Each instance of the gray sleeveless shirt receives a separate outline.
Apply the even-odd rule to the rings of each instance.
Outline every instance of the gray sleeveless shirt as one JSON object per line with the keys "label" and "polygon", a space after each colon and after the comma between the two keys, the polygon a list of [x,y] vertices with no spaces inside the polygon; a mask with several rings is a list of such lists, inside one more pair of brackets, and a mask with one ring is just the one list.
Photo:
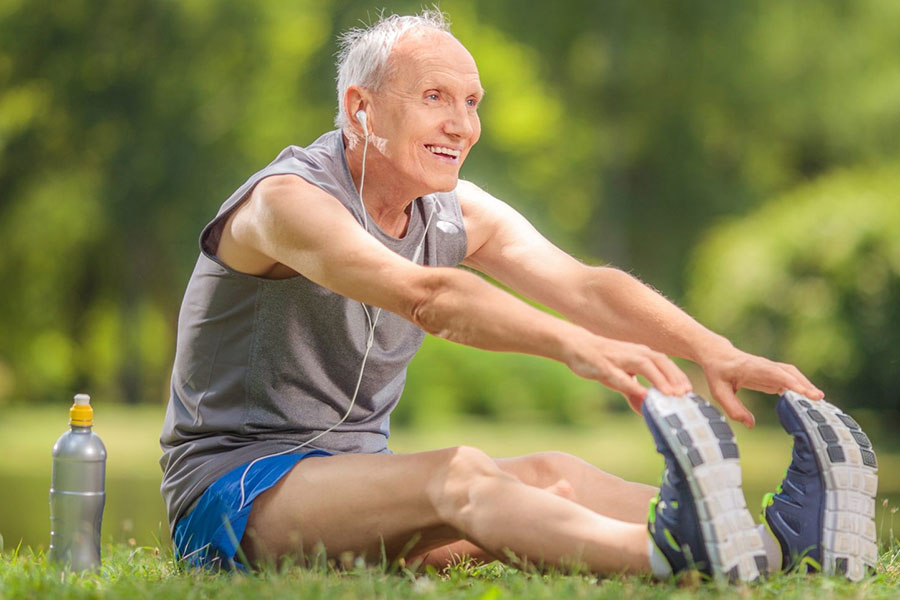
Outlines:
{"label": "gray sleeveless shirt", "polygon": [[[225,473],[255,458],[289,449],[336,424],[347,410],[359,373],[368,333],[367,321],[362,305],[316,284],[300,275],[276,281],[233,271],[216,257],[222,229],[230,213],[244,201],[258,182],[271,175],[296,174],[339,200],[358,221],[362,222],[362,209],[345,159],[342,132],[332,130],[304,149],[292,145],[235,191],[200,235],[201,252],[188,284],[179,315],[176,350],[169,402],[161,437],[163,478],[161,488],[172,527],[209,485]],[[402,394],[407,367],[426,334],[407,320],[387,311],[381,312],[356,403],[345,422],[303,449],[323,449],[333,453],[388,453],[389,416]],[[388,248],[411,260],[424,234],[418,263],[433,266],[457,266],[465,257],[466,237],[456,193],[435,193],[413,202],[406,236],[397,239],[385,233],[369,218],[369,231]],[[424,226],[434,210],[427,233]]]}

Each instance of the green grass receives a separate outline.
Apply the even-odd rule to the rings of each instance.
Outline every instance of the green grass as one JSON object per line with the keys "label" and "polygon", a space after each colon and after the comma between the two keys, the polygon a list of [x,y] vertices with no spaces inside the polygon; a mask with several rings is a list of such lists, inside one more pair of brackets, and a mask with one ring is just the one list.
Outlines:
{"label": "green grass", "polygon": [[616,576],[601,578],[589,575],[523,571],[494,563],[482,566],[462,563],[444,571],[413,571],[397,564],[374,567],[358,565],[340,569],[326,562],[315,562],[304,567],[292,566],[265,569],[249,574],[219,574],[186,570],[157,548],[116,545],[104,548],[104,564],[98,572],[82,574],[58,573],[40,553],[21,550],[0,554],[0,599],[18,598],[205,598],[228,599],[297,597],[307,599],[407,598],[473,598],[483,600],[507,598],[549,599],[570,598],[617,598],[640,599],[663,598],[817,598],[821,600],[856,598],[896,598],[900,592],[900,545],[882,554],[878,575],[859,583],[852,583],[837,577],[779,575],[758,583],[735,585],[701,581],[695,576],[688,576],[679,581],[655,582],[646,577]]}

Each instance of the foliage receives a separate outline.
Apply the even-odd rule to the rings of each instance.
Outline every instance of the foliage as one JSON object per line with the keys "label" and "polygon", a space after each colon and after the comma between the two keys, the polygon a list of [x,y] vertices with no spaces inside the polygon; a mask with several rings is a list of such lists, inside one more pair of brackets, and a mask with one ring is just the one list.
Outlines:
{"label": "foliage", "polygon": [[[684,264],[695,239],[718,217],[743,213],[765,198],[834,168],[900,155],[900,138],[894,134],[900,121],[900,5],[884,0],[857,2],[722,2],[711,0],[689,3],[573,0],[561,11],[554,3],[535,3],[520,11],[513,2],[477,2],[480,21],[495,25],[513,39],[527,40],[553,95],[563,104],[561,119],[552,110],[544,117],[555,125],[556,138],[529,152],[518,152],[510,166],[511,188],[543,226],[584,253],[632,269],[667,294],[680,298]],[[501,99],[503,110],[522,111],[515,97]]]}
{"label": "foliage", "polygon": [[427,338],[420,355],[415,358],[408,371],[408,378],[403,397],[392,417],[393,424],[420,424],[452,421],[465,414],[507,421],[534,421],[564,424],[575,424],[593,421],[591,414],[601,413],[608,409],[627,410],[624,398],[592,381],[576,378],[563,365],[536,357],[480,351],[435,338]]}
{"label": "foliage", "polygon": [[900,392],[897,388],[897,369],[900,362],[900,225],[900,169],[897,164],[875,169],[860,169],[832,174],[774,199],[747,216],[715,227],[698,247],[687,302],[701,319],[743,343],[748,349],[796,363],[822,386],[834,400],[878,410],[883,422],[900,423]]}
{"label": "foliage", "polygon": [[[288,143],[306,144],[330,127],[333,114],[333,66],[336,33],[376,16],[371,1],[132,0],[128,2],[0,0],[0,358],[0,400],[61,398],[79,389],[132,402],[164,398],[180,297],[197,252],[197,234],[230,192]],[[483,106],[484,134],[462,173],[518,207],[558,244],[588,262],[611,261],[634,272],[679,301],[686,258],[696,238],[720,216],[740,214],[813,175],[877,159],[900,157],[900,104],[900,4],[886,0],[753,3],[568,0],[564,5],[496,0],[447,0],[441,4],[479,63],[487,96]],[[528,413],[547,400],[524,392],[487,394],[482,353],[454,354],[451,363],[478,377],[456,378],[457,404],[479,414],[498,414],[511,396]],[[491,358],[493,380],[531,381],[532,362]],[[594,394],[557,371],[547,371],[548,384],[569,399]],[[419,367],[435,371],[450,351],[430,343]],[[388,10],[411,12],[421,8],[420,0],[394,0]],[[412,392],[441,394],[418,380],[411,379]]]}

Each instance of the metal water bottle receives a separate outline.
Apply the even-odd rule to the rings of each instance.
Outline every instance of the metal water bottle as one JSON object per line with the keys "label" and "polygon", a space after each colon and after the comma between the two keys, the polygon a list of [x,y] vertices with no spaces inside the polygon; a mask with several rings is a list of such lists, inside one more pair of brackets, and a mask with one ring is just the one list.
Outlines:
{"label": "metal water bottle", "polygon": [[105,501],[105,481],[106,449],[99,437],[92,432],[93,412],[88,394],[77,394],[70,410],[70,430],[60,436],[52,450],[53,462],[50,496],[50,510],[51,532],[49,559],[61,567],[77,571],[100,567],[100,537],[102,514]]}

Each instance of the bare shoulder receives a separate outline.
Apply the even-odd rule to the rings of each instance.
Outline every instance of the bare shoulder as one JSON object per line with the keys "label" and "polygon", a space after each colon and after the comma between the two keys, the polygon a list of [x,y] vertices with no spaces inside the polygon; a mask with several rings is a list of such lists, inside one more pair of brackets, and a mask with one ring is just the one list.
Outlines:
{"label": "bare shoulder", "polygon": [[552,307],[560,305],[555,293],[570,289],[567,282],[579,280],[584,268],[582,264],[550,242],[516,209],[470,182],[460,180],[457,190],[467,231],[468,241],[467,255],[463,264],[486,274],[525,295]]}
{"label": "bare shoulder", "polygon": [[474,183],[461,179],[457,183],[456,193],[462,209],[464,218],[473,218],[477,219],[490,218],[498,218],[502,212],[515,212],[509,205],[495,197]]}
{"label": "bare shoulder", "polygon": [[484,190],[472,182],[460,179],[456,189],[457,196],[461,209],[467,236],[467,251],[466,256],[470,257],[481,249],[491,238],[497,234],[504,222],[508,222],[518,214],[507,204]]}
{"label": "bare shoulder", "polygon": [[261,249],[260,238],[265,235],[265,223],[273,219],[264,217],[265,214],[275,214],[287,207],[290,202],[305,198],[312,200],[327,193],[298,176],[286,174],[266,177],[255,186],[245,201],[240,204],[229,216],[224,225],[221,238],[216,255],[220,260],[233,269],[251,275],[275,279],[280,279],[298,275],[295,270],[281,263],[267,254]]}
{"label": "bare shoulder", "polygon": [[282,197],[286,194],[291,194],[302,193],[314,195],[329,195],[320,188],[312,184],[305,179],[298,175],[292,174],[282,174],[269,176],[263,179],[255,186],[251,195],[250,200],[264,198]]}

